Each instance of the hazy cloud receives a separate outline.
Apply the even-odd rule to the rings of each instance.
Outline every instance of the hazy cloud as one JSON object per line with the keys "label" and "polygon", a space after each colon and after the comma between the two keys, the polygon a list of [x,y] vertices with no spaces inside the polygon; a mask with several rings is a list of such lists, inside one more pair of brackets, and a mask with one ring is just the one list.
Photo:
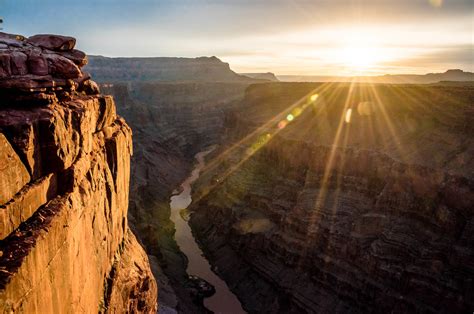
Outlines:
{"label": "hazy cloud", "polygon": [[366,37],[370,35],[375,45],[383,45],[385,53],[394,55],[398,59],[385,62],[386,69],[395,70],[394,65],[406,60],[410,65],[398,69],[424,73],[427,67],[439,68],[457,63],[458,67],[472,69],[474,2],[470,0],[443,0],[441,7],[434,6],[430,0],[221,0],[89,0],[75,1],[53,0],[0,0],[0,17],[4,18],[4,31],[30,35],[36,33],[60,33],[73,35],[78,38],[80,48],[90,53],[114,56],[190,56],[213,55],[222,56],[237,70],[260,70],[290,73],[305,73],[309,70],[324,73],[341,71],[326,58],[340,49],[344,41],[349,41],[359,32]]}

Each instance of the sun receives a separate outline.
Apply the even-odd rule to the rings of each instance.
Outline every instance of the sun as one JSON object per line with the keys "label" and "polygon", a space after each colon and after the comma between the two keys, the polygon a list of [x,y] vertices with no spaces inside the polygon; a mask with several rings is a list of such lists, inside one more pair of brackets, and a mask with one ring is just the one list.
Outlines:
{"label": "sun", "polygon": [[340,48],[339,52],[336,58],[339,63],[350,71],[359,73],[362,72],[370,72],[370,70],[376,67],[381,59],[382,54],[379,48],[371,46],[359,45],[348,45]]}

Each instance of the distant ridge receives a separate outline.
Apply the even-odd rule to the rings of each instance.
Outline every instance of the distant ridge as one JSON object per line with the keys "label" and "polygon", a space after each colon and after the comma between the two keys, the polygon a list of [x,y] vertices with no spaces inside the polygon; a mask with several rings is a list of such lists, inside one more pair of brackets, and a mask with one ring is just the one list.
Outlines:
{"label": "distant ridge", "polygon": [[231,70],[228,63],[223,62],[215,56],[211,57],[185,58],[163,57],[127,57],[113,58],[101,56],[89,56],[89,62],[85,69],[91,73],[97,81],[101,82],[134,81],[237,81],[252,81],[253,79],[238,74]]}
{"label": "distant ridge", "polygon": [[305,82],[332,82],[330,81],[339,82],[368,82],[377,83],[400,84],[426,84],[437,83],[442,81],[461,82],[469,82],[474,81],[474,73],[465,71],[458,69],[450,69],[443,73],[430,73],[423,75],[412,75],[408,74],[404,75],[391,75],[389,74],[381,76],[356,76],[352,77],[348,76],[313,76],[291,75],[286,75],[276,76],[282,81]]}
{"label": "distant ridge", "polygon": [[238,74],[243,75],[251,78],[264,80],[271,81],[275,81],[275,82],[279,81],[275,74],[270,72],[265,72],[267,73],[240,73]]}

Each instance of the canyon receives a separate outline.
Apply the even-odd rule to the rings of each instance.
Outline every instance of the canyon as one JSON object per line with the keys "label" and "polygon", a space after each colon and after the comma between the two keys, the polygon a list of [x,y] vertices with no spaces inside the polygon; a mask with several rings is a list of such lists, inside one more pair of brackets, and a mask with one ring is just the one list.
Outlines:
{"label": "canyon", "polygon": [[182,313],[206,313],[202,303],[204,297],[186,272],[186,259],[180,251],[175,241],[175,227],[170,218],[171,213],[169,201],[172,194],[188,176],[193,168],[194,156],[206,148],[218,143],[224,128],[224,118],[243,96],[248,83],[232,82],[137,82],[99,83],[103,92],[114,95],[118,111],[134,129],[134,154],[132,159],[129,216],[130,223],[145,245],[160,290],[159,297],[160,310],[175,311]]}
{"label": "canyon", "polygon": [[101,88],[114,96],[118,104],[118,110],[136,130],[130,220],[151,255],[155,275],[161,288],[160,303],[166,311],[189,313],[205,312],[202,295],[186,272],[187,262],[174,240],[175,227],[170,220],[169,198],[191,172],[195,154],[217,143],[218,148],[208,156],[200,177],[193,186],[193,203],[190,207],[193,232],[213,269],[239,298],[245,310],[251,313],[284,313],[409,311],[430,312],[444,311],[465,312],[472,308],[473,250],[472,216],[473,184],[472,106],[474,94],[471,85],[445,82],[432,85],[385,85],[338,83],[283,83],[202,80],[198,77],[193,81],[174,81],[161,77],[157,80],[101,81]]}
{"label": "canyon", "polygon": [[[183,231],[177,222],[180,207],[186,207],[193,238],[213,271],[249,313],[472,312],[474,296],[474,192],[474,88],[468,84],[399,85],[355,83],[278,83],[272,73],[239,75],[217,58],[111,58],[87,55],[74,49],[75,41],[72,37],[45,35],[26,37],[0,33],[0,68],[0,157],[2,170],[0,196],[0,306],[4,312],[109,312],[210,313],[209,283],[188,273],[192,256],[178,239]],[[182,197],[185,205],[170,206]]]}

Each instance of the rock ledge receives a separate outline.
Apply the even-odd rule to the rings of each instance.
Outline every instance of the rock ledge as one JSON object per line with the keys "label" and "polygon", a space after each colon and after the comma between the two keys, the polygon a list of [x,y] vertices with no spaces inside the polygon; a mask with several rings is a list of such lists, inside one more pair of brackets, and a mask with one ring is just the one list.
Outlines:
{"label": "rock ledge", "polygon": [[74,49],[76,40],[71,37],[50,34],[36,35],[26,38],[20,35],[14,35],[0,32],[0,101],[15,104],[49,104],[59,100],[69,100],[74,94],[81,93],[91,95],[98,94],[99,90],[97,84],[91,80],[89,74],[80,69],[87,64],[87,57],[84,52]]}

